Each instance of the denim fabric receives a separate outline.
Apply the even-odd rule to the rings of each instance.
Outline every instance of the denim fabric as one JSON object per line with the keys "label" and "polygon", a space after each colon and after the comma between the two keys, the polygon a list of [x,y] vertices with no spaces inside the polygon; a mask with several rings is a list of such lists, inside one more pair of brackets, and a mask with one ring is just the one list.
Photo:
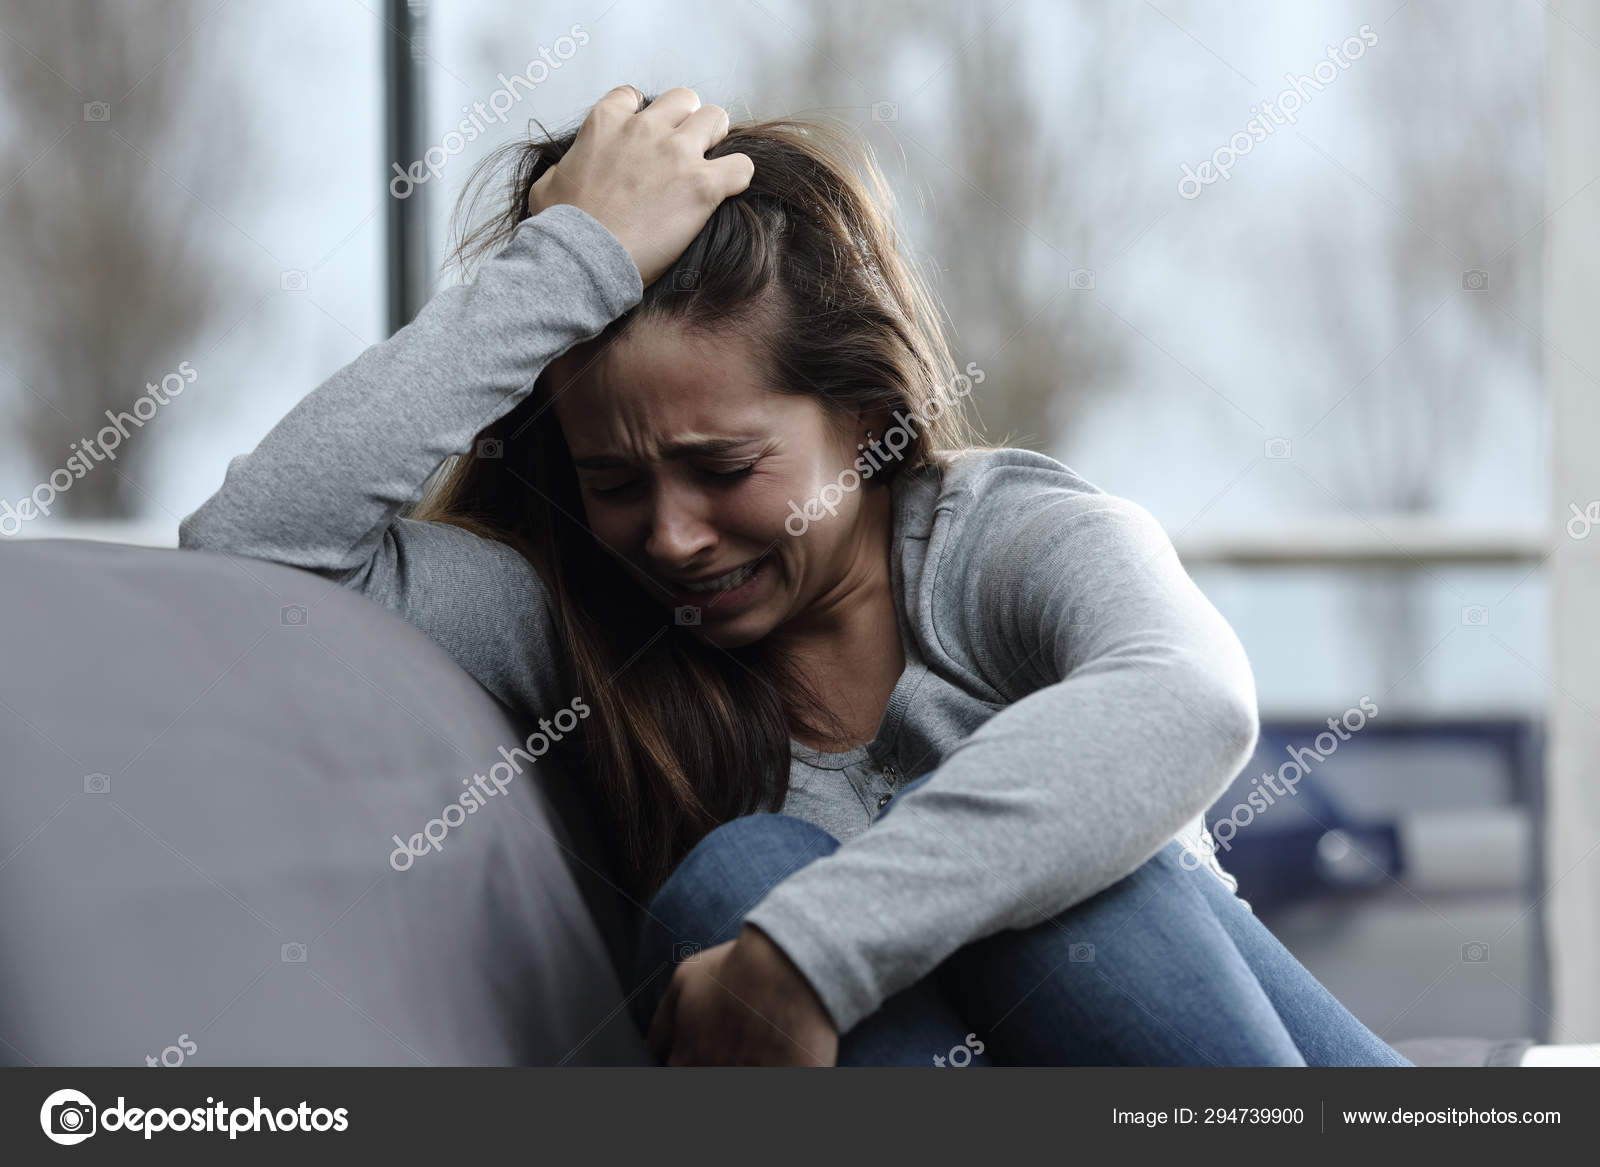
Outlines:
{"label": "denim fabric", "polygon": [[[959,949],[932,974],[887,1001],[840,1037],[838,1065],[1001,1065],[1228,1065],[1407,1066],[1412,1065],[1353,1016],[1279,943],[1248,908],[1204,869],[1186,870],[1175,840],[1128,877],[1038,926],[996,933]],[[737,936],[750,909],[788,875],[840,846],[825,830],[790,815],[757,813],[724,824],[703,838],[656,894],[641,932],[633,983],[644,986],[630,1002],[635,1021],[645,1032],[678,959]],[[899,796],[879,815],[892,813]]]}
{"label": "denim fabric", "polygon": [[[700,841],[657,892],[643,921],[632,983],[641,987],[629,1004],[640,1033],[647,1033],[657,1005],[666,992],[676,964],[702,950],[736,938],[747,913],[772,887],[810,861],[833,852],[841,845],[825,830],[797,817],[780,814],[753,814],[723,824]],[[964,1046],[969,1032],[934,978],[927,978],[886,1000],[878,1010],[839,1038],[838,1065],[936,1065],[935,1054],[949,1059],[953,1050]],[[971,1064],[988,1065],[990,1058],[982,1053],[971,1055]],[[969,1055],[956,1053],[957,1062]]]}

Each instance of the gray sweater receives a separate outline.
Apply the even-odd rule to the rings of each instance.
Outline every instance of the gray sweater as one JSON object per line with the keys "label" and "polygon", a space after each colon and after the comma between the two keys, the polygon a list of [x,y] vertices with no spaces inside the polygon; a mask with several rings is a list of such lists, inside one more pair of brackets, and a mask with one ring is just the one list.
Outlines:
{"label": "gray sweater", "polygon": [[[781,882],[746,917],[780,946],[813,985],[842,1033],[971,940],[1044,921],[1126,876],[1176,836],[1232,889],[1236,886],[1216,863],[1201,817],[1251,755],[1259,732],[1252,673],[1235,633],[1184,572],[1162,527],[1139,505],[1100,490],[1054,459],[1024,449],[966,453],[894,481],[893,589],[907,663],[874,741],[847,753],[824,754],[793,742],[790,794],[780,809],[824,826],[845,844]],[[527,219],[472,283],[440,291],[408,326],[367,350],[300,401],[249,454],[231,459],[222,488],[180,524],[180,546],[272,560],[317,572],[390,608],[434,639],[498,699],[535,718],[569,703],[555,653],[563,652],[543,581],[518,552],[452,526],[396,517],[447,455],[468,452],[475,434],[523,400],[544,365],[640,301],[641,277],[626,249],[593,217],[567,204]],[[939,774],[874,823],[889,794],[935,768]]]}

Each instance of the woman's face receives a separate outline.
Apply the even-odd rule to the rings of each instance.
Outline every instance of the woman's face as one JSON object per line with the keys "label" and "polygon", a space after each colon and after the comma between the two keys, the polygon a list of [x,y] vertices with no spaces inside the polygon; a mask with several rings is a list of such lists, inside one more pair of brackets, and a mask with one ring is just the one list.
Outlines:
{"label": "woman's face", "polygon": [[[745,331],[706,337],[660,321],[640,321],[580,373],[583,348],[560,358],[552,370],[556,413],[571,454],[592,535],[664,606],[699,608],[699,635],[725,648],[749,644],[816,605],[830,603],[869,565],[861,506],[866,485],[841,495],[833,513],[802,521],[808,505],[853,462],[868,423],[833,422],[813,396],[774,393],[762,383],[758,345]],[[757,561],[755,574],[737,587],[694,593],[686,585],[709,580]]]}

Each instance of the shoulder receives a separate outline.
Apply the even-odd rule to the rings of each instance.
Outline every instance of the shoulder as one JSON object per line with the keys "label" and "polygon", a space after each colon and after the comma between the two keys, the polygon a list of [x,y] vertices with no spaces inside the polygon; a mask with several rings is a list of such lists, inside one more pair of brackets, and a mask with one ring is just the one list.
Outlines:
{"label": "shoulder", "polygon": [[[935,487],[927,565],[922,582],[922,600],[934,626],[933,638],[944,653],[1010,701],[1064,676],[1072,661],[1081,659],[1098,643],[1110,643],[1127,621],[1146,622],[1171,593],[1172,547],[1155,519],[1139,504],[1107,492],[1056,459],[1034,451],[1009,447],[962,450],[944,461]],[[1042,643],[1056,649],[1059,634],[1070,647],[1060,654],[1039,653]]]}
{"label": "shoulder", "polygon": [[941,452],[942,470],[939,483],[937,509],[946,511],[952,527],[947,550],[968,546],[975,552],[1012,554],[1044,542],[1091,540],[1131,541],[1140,545],[1167,540],[1157,521],[1143,506],[1128,498],[1109,493],[1058,460],[1035,451],[1012,446]]}

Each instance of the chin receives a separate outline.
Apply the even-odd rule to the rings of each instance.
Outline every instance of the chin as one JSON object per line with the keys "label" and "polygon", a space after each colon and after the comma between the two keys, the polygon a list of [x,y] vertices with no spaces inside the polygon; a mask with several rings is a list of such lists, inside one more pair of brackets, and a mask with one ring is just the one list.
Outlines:
{"label": "chin", "polygon": [[758,641],[765,637],[772,630],[757,612],[743,613],[738,619],[711,624],[702,624],[695,629],[695,634],[708,643],[724,649],[740,648]]}

